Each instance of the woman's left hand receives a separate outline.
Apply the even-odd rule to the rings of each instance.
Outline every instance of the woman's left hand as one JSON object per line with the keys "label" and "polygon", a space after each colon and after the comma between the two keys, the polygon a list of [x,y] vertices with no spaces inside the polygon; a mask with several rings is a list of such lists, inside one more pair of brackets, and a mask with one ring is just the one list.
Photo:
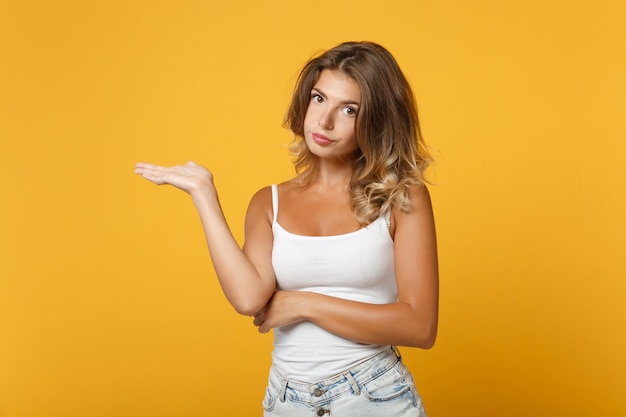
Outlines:
{"label": "woman's left hand", "polygon": [[260,333],[266,333],[273,328],[280,327],[299,322],[305,320],[305,314],[304,314],[308,293],[304,292],[280,291],[276,291],[265,307],[254,316],[254,325],[257,326]]}

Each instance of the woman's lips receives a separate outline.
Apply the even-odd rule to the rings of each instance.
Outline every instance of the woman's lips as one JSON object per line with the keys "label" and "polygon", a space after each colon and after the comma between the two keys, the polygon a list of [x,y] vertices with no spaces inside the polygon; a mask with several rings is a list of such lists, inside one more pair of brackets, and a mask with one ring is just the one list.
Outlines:
{"label": "woman's lips", "polygon": [[333,141],[329,138],[323,135],[317,133],[313,133],[312,136],[313,141],[319,145],[325,146],[333,143]]}

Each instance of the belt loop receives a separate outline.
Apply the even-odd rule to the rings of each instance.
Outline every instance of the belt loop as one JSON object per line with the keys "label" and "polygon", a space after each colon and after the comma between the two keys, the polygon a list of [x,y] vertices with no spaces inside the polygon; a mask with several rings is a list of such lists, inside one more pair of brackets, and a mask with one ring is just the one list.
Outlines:
{"label": "belt loop", "polygon": [[355,395],[359,395],[360,394],[360,390],[359,386],[353,377],[350,372],[345,372],[343,375],[348,381]]}
{"label": "belt loop", "polygon": [[400,361],[402,357],[400,352],[398,348],[395,346],[391,346],[392,349],[396,355],[396,356]]}
{"label": "belt loop", "polygon": [[282,385],[279,397],[280,398],[280,402],[282,402],[284,403],[286,399],[286,392],[288,381],[288,380],[283,378],[282,383]]}

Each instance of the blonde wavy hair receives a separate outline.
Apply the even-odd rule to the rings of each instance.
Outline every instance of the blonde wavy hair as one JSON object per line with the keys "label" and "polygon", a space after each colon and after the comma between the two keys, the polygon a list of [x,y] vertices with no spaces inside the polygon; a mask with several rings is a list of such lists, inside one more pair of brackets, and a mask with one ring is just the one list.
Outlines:
{"label": "blonde wavy hair", "polygon": [[425,171],[432,161],[421,134],[415,100],[409,84],[394,58],[383,46],[370,42],[345,42],[310,60],[304,67],[298,78],[291,103],[284,120],[284,126],[293,132],[294,140],[290,147],[297,175],[296,180],[306,187],[316,178],[319,169],[317,157],[310,152],[304,140],[304,121],[310,100],[311,91],[323,70],[339,71],[354,79],[360,88],[361,100],[355,123],[355,131],[358,149],[352,160],[352,176],[350,182],[351,205],[359,224],[367,225],[393,207],[407,212],[409,205],[409,186],[426,184]]}

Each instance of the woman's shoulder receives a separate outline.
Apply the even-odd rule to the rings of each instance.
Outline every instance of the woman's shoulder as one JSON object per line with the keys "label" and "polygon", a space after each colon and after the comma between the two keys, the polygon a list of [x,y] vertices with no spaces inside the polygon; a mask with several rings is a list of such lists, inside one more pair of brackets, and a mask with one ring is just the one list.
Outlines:
{"label": "woman's shoulder", "polygon": [[410,207],[419,209],[425,205],[430,206],[431,202],[429,188],[423,183],[419,183],[408,187],[408,191],[410,203]]}
{"label": "woman's shoulder", "polygon": [[254,193],[250,200],[248,207],[247,216],[249,218],[258,218],[261,216],[269,220],[272,218],[273,209],[272,208],[272,185],[268,185],[263,187]]}
{"label": "woman's shoulder", "polygon": [[273,189],[276,188],[278,194],[283,195],[289,193],[297,187],[294,184],[293,179],[276,184],[266,185],[254,193],[249,204],[249,211],[262,211],[271,214],[273,210]]}
{"label": "woman's shoulder", "polygon": [[421,183],[408,186],[408,195],[409,203],[406,209],[400,209],[396,207],[392,207],[390,219],[391,225],[391,230],[394,231],[398,226],[401,227],[408,222],[424,217],[429,218],[433,217],[431,200],[429,190],[425,184]]}

